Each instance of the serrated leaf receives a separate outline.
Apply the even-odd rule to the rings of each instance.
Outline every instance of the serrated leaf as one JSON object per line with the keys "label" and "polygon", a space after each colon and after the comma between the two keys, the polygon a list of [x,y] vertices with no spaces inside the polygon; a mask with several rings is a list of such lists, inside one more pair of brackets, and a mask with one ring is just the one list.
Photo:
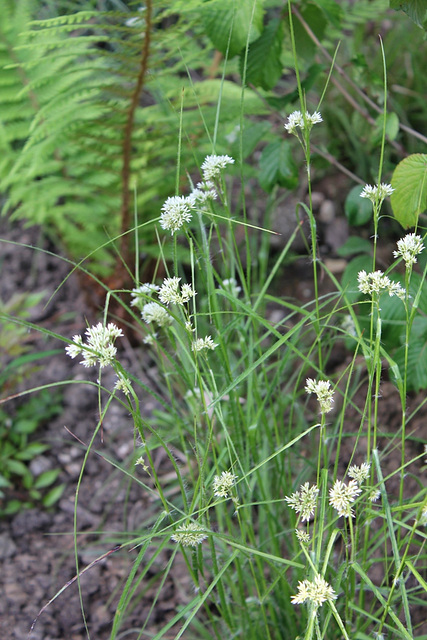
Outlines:
{"label": "serrated leaf", "polygon": [[254,9],[253,3],[246,0],[211,0],[203,5],[202,11],[206,33],[216,48],[224,55],[228,54],[229,59],[239,54],[245,46],[260,37],[263,29],[263,8],[261,0],[257,1]]}
{"label": "serrated leaf", "polygon": [[298,170],[292,156],[291,145],[285,140],[283,141],[276,141],[265,147],[261,155],[259,180],[262,188],[269,192],[277,185],[290,189],[296,188],[298,181]]}
{"label": "serrated leaf", "polygon": [[[246,70],[246,82],[261,87],[266,90],[272,89],[276,84],[282,73],[282,65],[281,58],[283,38],[283,25],[282,21],[275,19],[268,23],[260,37],[249,46]],[[240,64],[240,72],[243,77],[243,66],[245,59],[245,52],[243,51],[241,55]]]}
{"label": "serrated leaf", "polygon": [[341,6],[334,0],[314,0],[314,2],[322,11],[329,22],[335,27],[339,29],[341,28],[341,22],[343,14],[343,10]]}
{"label": "serrated leaf", "polygon": [[390,0],[390,7],[396,10],[401,10],[407,14],[409,18],[415,22],[418,26],[426,30],[427,26],[427,7],[426,0]]}
{"label": "serrated leaf", "polygon": [[395,189],[390,198],[394,216],[405,229],[416,226],[419,217],[427,208],[427,154],[412,154],[399,163],[394,171],[391,182],[392,187]]}
{"label": "serrated leaf", "polygon": [[[297,56],[305,60],[311,60],[314,56],[317,50],[317,46],[307,32],[305,26],[302,25],[300,21],[296,20],[294,22],[294,28]],[[316,5],[308,4],[301,12],[302,17],[316,36],[320,42],[323,39],[324,33],[327,26],[327,21],[323,12]]]}
{"label": "serrated leaf", "polygon": [[372,204],[369,200],[359,197],[364,187],[360,185],[357,185],[351,189],[347,196],[345,203],[345,214],[348,221],[351,226],[360,226],[372,220],[373,214]]}

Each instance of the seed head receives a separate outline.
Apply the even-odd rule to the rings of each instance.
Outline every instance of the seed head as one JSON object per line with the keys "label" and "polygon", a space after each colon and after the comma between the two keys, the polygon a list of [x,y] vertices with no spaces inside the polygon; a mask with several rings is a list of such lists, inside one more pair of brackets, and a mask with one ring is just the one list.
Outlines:
{"label": "seed head", "polygon": [[185,196],[172,196],[167,199],[162,207],[161,211],[160,224],[163,229],[170,230],[172,235],[182,227],[185,222],[191,221],[192,215],[190,210],[191,204]]}
{"label": "seed head", "polygon": [[197,352],[208,349],[213,350],[219,345],[212,340],[211,336],[206,336],[208,337],[196,339],[193,343],[191,347],[192,351]]}
{"label": "seed head", "polygon": [[321,413],[327,413],[331,411],[333,406],[334,399],[333,398],[333,391],[334,390],[330,389],[331,383],[328,381],[318,381],[308,378],[306,381],[305,389],[306,393],[310,394],[314,393],[317,397],[320,407]]}
{"label": "seed head", "polygon": [[370,199],[374,206],[376,203],[381,204],[385,198],[391,195],[394,191],[390,184],[383,183],[372,186],[370,185],[365,185],[359,197]]}
{"label": "seed head", "polygon": [[298,593],[291,598],[292,604],[301,604],[307,601],[311,602],[317,607],[322,606],[324,602],[328,600],[330,601],[336,599],[337,595],[333,589],[320,574],[317,574],[314,581],[305,580],[298,583]]}
{"label": "seed head", "polygon": [[329,502],[337,511],[339,516],[347,517],[353,517],[354,515],[351,505],[355,500],[357,496],[362,492],[356,480],[352,480],[347,484],[339,480],[337,480],[329,491],[330,497]]}
{"label": "seed head", "polygon": [[190,298],[195,296],[197,294],[188,283],[181,286],[181,292],[179,288],[179,284],[182,278],[177,277],[165,278],[163,284],[159,291],[159,299],[163,304],[167,305],[171,303],[182,305],[190,300]]}
{"label": "seed head", "polygon": [[322,122],[322,118],[320,113],[316,111],[311,116],[307,110],[305,116],[305,122],[304,117],[301,111],[295,111],[289,115],[287,122],[284,126],[288,133],[298,135],[297,128],[301,128],[303,130],[306,125],[309,131],[315,124]]}
{"label": "seed head", "polygon": [[201,167],[203,173],[203,177],[205,182],[213,180],[218,177],[228,164],[234,164],[234,159],[227,155],[208,155],[205,159]]}
{"label": "seed head", "polygon": [[172,325],[173,319],[169,314],[166,309],[156,302],[151,302],[144,305],[141,314],[143,320],[148,324],[153,323],[151,322],[157,323],[161,327]]}
{"label": "seed head", "polygon": [[89,327],[86,331],[87,341],[84,345],[82,336],[76,334],[73,338],[73,344],[68,345],[65,350],[70,357],[74,358],[81,353],[83,354],[83,359],[80,363],[87,367],[95,366],[99,364],[101,368],[113,364],[117,349],[114,345],[116,338],[123,336],[123,332],[114,323],[110,323],[106,326],[99,322],[96,326]]}
{"label": "seed head", "polygon": [[317,485],[310,486],[308,482],[303,485],[301,485],[300,490],[294,493],[290,496],[285,496],[285,499],[289,506],[297,512],[301,514],[301,519],[303,522],[309,520],[314,514],[315,509],[317,505],[317,499],[319,491]]}
{"label": "seed head", "polygon": [[398,249],[393,252],[394,258],[402,257],[405,263],[407,269],[417,262],[416,255],[420,254],[424,249],[424,245],[421,237],[412,233],[408,234],[397,242]]}
{"label": "seed head", "polygon": [[387,290],[390,297],[395,295],[404,301],[406,292],[399,283],[391,281],[382,271],[378,270],[368,274],[364,269],[358,273],[358,287],[361,292],[372,296],[377,295],[383,290]]}
{"label": "seed head", "polygon": [[370,467],[370,463],[363,462],[360,466],[354,465],[349,468],[348,473],[349,477],[354,479],[359,485],[363,483],[369,476]]}
{"label": "seed head", "polygon": [[235,483],[237,476],[228,471],[223,471],[220,476],[216,475],[213,482],[213,491],[215,496],[218,497],[228,498]]}
{"label": "seed head", "polygon": [[181,525],[177,528],[175,532],[170,538],[175,542],[181,544],[184,546],[190,546],[195,547],[203,542],[207,537],[202,528],[196,523],[190,522],[190,523]]}

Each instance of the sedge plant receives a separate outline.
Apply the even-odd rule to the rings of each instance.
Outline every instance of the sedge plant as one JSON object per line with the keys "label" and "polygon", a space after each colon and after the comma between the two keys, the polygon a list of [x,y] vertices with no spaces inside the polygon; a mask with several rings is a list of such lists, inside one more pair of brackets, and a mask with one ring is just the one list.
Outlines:
{"label": "sedge plant", "polygon": [[[244,184],[238,184],[242,159],[215,153],[216,138],[213,134],[211,153],[184,168],[189,178],[186,191],[177,168],[176,191],[167,198],[153,222],[158,238],[158,257],[151,281],[141,281],[137,264],[132,289],[108,291],[103,316],[83,334],[70,335],[65,354],[81,363],[83,369],[96,368],[101,415],[86,451],[76,491],[74,530],[77,583],[84,568],[79,564],[78,500],[88,456],[100,436],[103,419],[113,401],[121,404],[132,418],[134,451],[131,467],[117,460],[111,464],[151,499],[155,514],[138,530],[124,530],[114,551],[133,553],[111,627],[111,640],[124,637],[127,613],[135,606],[157,558],[163,563],[148,612],[136,637],[282,639],[425,638],[425,633],[413,615],[426,595],[426,542],[427,499],[424,485],[407,495],[403,478],[409,466],[414,473],[425,471],[424,452],[407,457],[406,370],[397,368],[381,343],[381,296],[390,296],[405,307],[410,333],[418,300],[409,296],[409,280],[425,242],[419,229],[399,241],[394,257],[406,263],[403,285],[392,275],[396,263],[385,273],[377,268],[375,248],[372,272],[360,271],[352,289],[367,298],[355,303],[320,259],[312,201],[302,207],[309,221],[315,299],[301,305],[274,293],[272,285],[288,259],[300,222],[278,257],[267,257],[264,236],[275,231],[254,224],[240,207],[236,192],[244,194]],[[296,134],[303,148],[310,192],[312,188],[311,135],[323,125],[319,107],[310,111],[297,73],[300,106],[283,120],[280,136]],[[401,438],[385,433],[377,419],[384,360],[395,373],[402,410]],[[186,568],[186,601],[160,629],[153,632],[156,604],[180,556]],[[156,364],[156,386],[150,387],[125,366],[119,346],[127,330],[133,331],[143,349]],[[366,186],[362,194],[373,202],[375,247],[380,238],[381,205],[391,190],[379,174],[376,187]],[[353,355],[343,371],[328,370],[328,355],[343,338],[351,345]],[[110,298],[120,302],[129,319],[125,325],[110,315]],[[331,293],[321,296],[317,285],[320,268],[331,279]],[[155,455],[161,449],[171,471],[164,480]],[[385,472],[386,463],[400,441],[398,468]],[[369,305],[369,331],[363,331],[359,307]],[[108,388],[104,382],[104,370],[113,369],[116,383]],[[155,410],[147,413],[143,399],[149,393],[156,402]],[[88,638],[91,629],[82,595],[81,608]],[[388,486],[398,477],[398,490],[393,495]],[[179,147],[187,132],[179,130]],[[272,274],[261,282],[256,274]],[[270,314],[273,305],[281,314]]]}

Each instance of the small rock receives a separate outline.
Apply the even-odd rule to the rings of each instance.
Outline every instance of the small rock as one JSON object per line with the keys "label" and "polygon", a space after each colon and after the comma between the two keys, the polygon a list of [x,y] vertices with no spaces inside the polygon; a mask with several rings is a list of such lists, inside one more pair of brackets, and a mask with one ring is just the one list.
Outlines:
{"label": "small rock", "polygon": [[14,556],[17,548],[12,539],[7,533],[0,534],[0,559],[10,558]]}

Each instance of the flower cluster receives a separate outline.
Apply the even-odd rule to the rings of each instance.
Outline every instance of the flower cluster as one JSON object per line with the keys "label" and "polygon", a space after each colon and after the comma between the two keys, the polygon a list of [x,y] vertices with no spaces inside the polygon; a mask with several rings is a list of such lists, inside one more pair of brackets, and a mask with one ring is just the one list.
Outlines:
{"label": "flower cluster", "polygon": [[156,323],[161,327],[169,326],[173,323],[173,319],[170,315],[167,310],[158,303],[153,301],[145,304],[141,312],[142,319],[148,324],[152,323]]}
{"label": "flower cluster", "polygon": [[374,205],[377,203],[381,204],[386,197],[391,195],[394,190],[390,184],[382,183],[373,186],[369,185],[365,185],[360,195],[360,197],[369,199]]}
{"label": "flower cluster", "polygon": [[207,537],[202,528],[196,523],[189,522],[191,523],[181,525],[177,528],[175,532],[171,537],[174,542],[181,544],[184,546],[190,546],[195,547],[203,542]]}
{"label": "flower cluster", "polygon": [[363,483],[369,476],[370,468],[370,463],[363,462],[360,466],[354,465],[350,466],[348,473],[349,477],[355,480],[359,485]]}
{"label": "flower cluster", "polygon": [[333,589],[319,573],[314,577],[314,581],[305,580],[298,583],[298,593],[291,598],[292,604],[301,604],[308,601],[318,607],[322,605],[325,601],[337,599],[337,595]]}
{"label": "flower cluster", "polygon": [[284,126],[287,132],[298,136],[297,128],[301,128],[303,130],[306,126],[310,131],[314,124],[322,122],[321,114],[316,111],[311,116],[307,110],[305,113],[305,119],[303,114],[299,111],[295,111],[289,115],[287,122]]}
{"label": "flower cluster", "polygon": [[240,285],[239,287],[235,278],[232,277],[228,279],[224,279],[222,282],[222,288],[229,292],[232,296],[237,298],[240,292],[241,292],[241,288]]}
{"label": "flower cluster", "polygon": [[310,486],[308,482],[303,485],[301,485],[300,490],[294,493],[290,496],[286,496],[285,499],[289,506],[297,512],[301,514],[301,519],[303,522],[309,520],[314,514],[319,490],[317,486],[315,485]]}
{"label": "flower cluster", "polygon": [[330,491],[329,490],[330,497],[329,502],[337,511],[339,516],[347,517],[353,517],[354,513],[351,507],[357,496],[362,492],[357,481],[353,479],[347,484],[337,479]]}
{"label": "flower cluster", "polygon": [[97,362],[101,368],[113,364],[117,349],[114,345],[116,338],[123,336],[123,332],[114,323],[110,323],[106,326],[99,322],[96,326],[89,327],[86,331],[87,341],[84,345],[82,336],[78,335],[73,336],[73,344],[68,345],[65,350],[68,355],[73,358],[80,354],[83,354],[83,359],[80,363],[87,367],[96,366]]}
{"label": "flower cluster", "polygon": [[189,301],[191,297],[195,297],[196,293],[189,284],[185,284],[181,285],[181,291],[179,288],[181,278],[177,277],[173,277],[171,278],[165,278],[163,283],[159,291],[159,300],[166,305],[173,303],[182,305]]}
{"label": "flower cluster", "polygon": [[328,381],[318,381],[308,378],[306,381],[305,391],[309,394],[315,394],[320,405],[321,413],[327,413],[331,411],[333,406],[334,399],[333,398],[333,391],[334,390],[330,389],[331,383]]}
{"label": "flower cluster", "polygon": [[215,189],[215,185],[210,179],[205,182],[201,182],[197,184],[197,186],[190,194],[187,198],[188,203],[192,208],[196,208],[198,206],[203,208],[209,201],[217,199],[218,195]]}
{"label": "flower cluster", "polygon": [[114,389],[122,392],[127,396],[129,396],[132,388],[131,381],[123,374],[119,372],[117,375],[117,380],[115,384]]}
{"label": "flower cluster", "polygon": [[197,339],[193,342],[191,347],[192,351],[197,352],[208,349],[213,350],[218,346],[212,339],[210,335],[206,337]]}
{"label": "flower cluster", "polygon": [[223,471],[220,476],[216,475],[213,482],[213,488],[214,496],[224,498],[228,498],[235,483],[237,476],[228,471]]}
{"label": "flower cluster", "polygon": [[189,222],[192,218],[191,209],[191,202],[185,196],[172,196],[167,199],[162,207],[161,211],[160,224],[163,229],[171,231],[171,236],[182,227],[185,222]]}
{"label": "flower cluster", "polygon": [[375,271],[368,274],[364,269],[358,273],[358,288],[362,293],[372,295],[379,294],[381,290],[387,290],[390,297],[395,295],[404,301],[406,292],[404,288],[399,283],[391,281],[389,277],[383,274],[384,273],[380,270]]}
{"label": "flower cluster", "polygon": [[218,177],[228,164],[234,164],[234,159],[227,155],[217,156],[219,155],[208,155],[205,159],[201,167],[203,173],[203,177],[206,182],[213,180]]}
{"label": "flower cluster", "polygon": [[165,230],[169,230],[172,236],[176,232],[186,223],[190,222],[192,218],[192,211],[198,207],[203,210],[209,201],[217,199],[217,192],[213,181],[218,178],[227,165],[234,163],[234,159],[227,155],[209,155],[205,159],[201,167],[203,175],[203,181],[197,184],[197,188],[193,189],[189,196],[174,196],[167,198],[161,209],[160,222],[160,226]]}
{"label": "flower cluster", "polygon": [[417,262],[416,255],[420,254],[424,249],[424,245],[421,237],[412,233],[408,234],[397,242],[397,250],[393,251],[394,258],[402,257],[405,263],[407,269]]}
{"label": "flower cluster", "polygon": [[138,287],[133,289],[131,293],[131,300],[130,305],[136,307],[141,310],[146,302],[147,298],[151,297],[152,294],[158,291],[160,287],[154,284],[148,283],[144,283]]}

